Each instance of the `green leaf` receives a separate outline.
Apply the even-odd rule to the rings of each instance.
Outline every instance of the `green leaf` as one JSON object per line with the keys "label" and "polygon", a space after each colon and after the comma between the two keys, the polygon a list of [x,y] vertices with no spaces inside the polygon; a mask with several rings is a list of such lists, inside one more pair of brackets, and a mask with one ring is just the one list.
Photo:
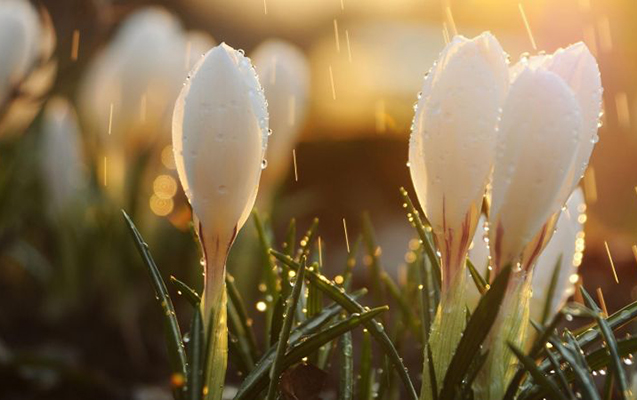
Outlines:
{"label": "green leaf", "polygon": [[560,254],[555,265],[549,286],[547,294],[545,298],[544,306],[541,320],[541,324],[544,325],[549,318],[551,313],[552,305],[552,299],[554,298],[561,267],[562,254]]}
{"label": "green leaf", "polygon": [[[353,314],[346,319],[335,324],[319,332],[297,338],[293,343],[291,339],[290,349],[283,359],[282,367],[284,370],[294,364],[300,361],[305,357],[315,351],[326,343],[337,338],[343,334],[371,320],[382,312],[387,310],[387,307],[380,307],[358,314]],[[248,377],[243,382],[234,400],[251,400],[257,398],[258,394],[268,386],[269,380],[268,373],[275,356],[274,352],[268,352],[262,359]],[[289,336],[292,340],[293,335]]]}
{"label": "green leaf", "polygon": [[252,320],[249,316],[242,297],[235,283],[235,279],[231,274],[226,274],[226,284],[229,301],[236,312],[239,324],[241,325],[245,338],[252,360],[258,359],[259,353],[255,335],[252,326]]}
{"label": "green leaf", "polygon": [[305,256],[302,256],[300,265],[297,271],[296,280],[291,294],[287,301],[285,313],[277,347],[276,355],[270,370],[270,382],[266,398],[269,400],[275,400],[278,390],[279,377],[283,371],[282,365],[284,355],[285,355],[292,326],[294,319],[294,314],[301,292],[303,285],[306,267],[305,265],[306,261]]}
{"label": "green leaf", "polygon": [[374,302],[377,304],[386,304],[387,302],[384,288],[381,284],[382,280],[382,275],[384,271],[380,261],[380,248],[376,242],[374,230],[368,213],[363,213],[362,221],[363,233],[363,240],[369,257],[371,261],[368,268],[368,281],[371,285],[370,293],[374,298]]}
{"label": "green leaf", "polygon": [[430,276],[425,264],[426,260],[422,255],[418,255],[417,264],[417,274],[419,282],[418,291],[418,296],[422,325],[423,326],[422,331],[423,335],[422,339],[423,346],[427,344],[429,340],[429,335],[433,318],[434,318],[433,311],[431,304],[431,298],[430,294],[432,290],[430,284]]}
{"label": "green leaf", "polygon": [[187,392],[188,400],[201,400],[203,395],[203,370],[204,342],[205,340],[202,314],[199,305],[195,305],[190,332],[190,339],[188,343],[188,367]]}
{"label": "green leaf", "polygon": [[[174,376],[182,376],[186,381],[187,377],[187,358],[181,333],[172,302],[164,281],[156,265],[148,247],[141,235],[126,212],[122,210],[125,221],[131,233],[137,248],[144,262],[148,269],[156,296],[158,302],[162,308],[166,339],[170,364]],[[181,399],[181,391],[175,389],[175,398]]]}
{"label": "green leaf", "polygon": [[440,277],[440,262],[437,256],[431,235],[426,229],[423,223],[418,210],[414,206],[406,190],[401,187],[400,192],[404,202],[403,207],[407,209],[409,221],[416,229],[426,253],[428,256],[433,267],[434,273],[436,276],[438,287],[440,287],[441,282]]}
{"label": "green leaf", "polygon": [[277,282],[278,278],[276,272],[276,268],[273,260],[269,253],[269,249],[271,248],[271,243],[265,227],[259,214],[256,209],[252,213],[259,240],[261,246],[262,254],[263,278],[265,283],[266,291],[266,311],[265,315],[266,325],[265,332],[266,334],[265,343],[271,343],[271,326],[274,308],[274,303],[278,298],[279,294],[277,290]]}
{"label": "green leaf", "polygon": [[422,333],[420,330],[420,326],[417,322],[412,312],[412,307],[408,304],[408,300],[404,297],[396,283],[392,279],[386,272],[382,272],[381,277],[382,281],[388,292],[397,304],[401,312],[405,326],[408,326],[415,338],[422,338]]}
{"label": "green leaf", "polygon": [[482,277],[475,267],[471,261],[467,257],[466,264],[468,269],[477,288],[481,295],[484,295],[488,289],[488,284],[486,280]]}
{"label": "green leaf", "polygon": [[[616,330],[628,323],[637,317],[637,301],[626,306],[609,316],[606,320],[611,330],[615,331]],[[594,344],[597,340],[601,339],[601,333],[598,325],[595,325],[578,333],[575,335],[580,346],[585,349]]]}
{"label": "green leaf", "polygon": [[575,394],[572,391],[569,383],[565,376],[559,361],[558,361],[556,356],[554,355],[552,351],[548,350],[547,349],[546,354],[552,366],[556,376],[557,376],[562,387],[568,392],[569,398],[576,398]]}
{"label": "green leaf", "polygon": [[229,355],[233,357],[233,362],[236,367],[242,374],[247,375],[254,366],[254,360],[250,352],[249,344],[247,343],[246,334],[242,326],[240,318],[233,304],[229,301],[228,306],[228,328],[230,336],[229,347]]}
{"label": "green leaf", "polygon": [[[288,341],[293,343],[303,338],[316,332],[331,321],[335,317],[344,310],[339,304],[334,303],[324,309],[316,316],[303,322],[293,330]],[[257,363],[254,369],[246,376],[239,389],[239,393],[249,392],[249,389],[254,387],[256,381],[264,377],[267,378],[271,365],[271,363],[275,356],[276,346],[271,346]],[[359,298],[366,294],[366,290],[362,289],[352,294],[352,297]]]}
{"label": "green leaf", "polygon": [[614,375],[616,376],[621,395],[623,399],[627,399],[631,396],[627,380],[618,351],[616,339],[608,323],[603,317],[602,311],[585,289],[581,286],[581,291],[587,304],[596,314],[595,318],[599,326],[602,335],[607,345],[610,356],[611,363],[610,365]]}
{"label": "green leaf", "polygon": [[186,299],[192,306],[196,306],[198,307],[201,302],[201,298],[197,292],[186,284],[175,277],[170,275],[170,280],[177,290],[179,295],[183,295]]}
{"label": "green leaf", "polygon": [[583,398],[586,400],[599,400],[600,398],[590,372],[588,365],[583,356],[577,349],[572,346],[572,341],[568,347],[559,340],[555,339],[551,339],[550,342],[561,356],[570,366],[575,375],[575,379],[579,384]]}
{"label": "green leaf", "polygon": [[512,343],[508,343],[509,347],[515,355],[520,361],[522,365],[530,374],[537,384],[543,387],[551,399],[557,400],[562,399],[566,400],[566,398],[555,383],[546,376],[545,376],[543,372],[539,370],[533,359],[527,356]]}
{"label": "green leaf", "polygon": [[295,260],[298,262],[303,255],[309,257],[310,250],[315,238],[318,227],[319,222],[319,218],[314,218],[310,227],[306,232],[303,238],[301,239],[299,249],[297,250],[297,254]]}
{"label": "green leaf", "polygon": [[[352,335],[350,331],[341,336],[340,341],[340,366],[339,387],[338,400],[353,400],[354,384],[354,368]],[[344,315],[341,319],[345,319]]]}
{"label": "green leaf", "polygon": [[456,389],[465,377],[470,365],[466,360],[471,360],[478,355],[481,345],[487,336],[496,319],[501,305],[504,298],[512,268],[508,266],[499,273],[490,289],[480,300],[471,318],[468,323],[447,370],[440,395],[441,400],[453,399]]}
{"label": "green leaf", "polygon": [[369,332],[363,332],[361,351],[360,370],[360,378],[358,384],[358,393],[357,398],[363,400],[372,400],[373,391],[374,369],[372,363],[372,344]]}
{"label": "green leaf", "polygon": [[[382,324],[376,321],[366,321],[364,325],[370,332],[378,343],[383,351],[389,358],[397,372],[407,391],[408,397],[414,400],[418,398],[414,387],[400,356],[386,333]],[[347,311],[351,313],[358,313],[362,312],[366,309],[343,291],[345,290],[339,287],[324,276],[308,270],[306,277],[310,283],[317,286],[320,290],[334,301],[339,304]],[[274,257],[280,261],[289,268],[298,268],[298,264],[287,256],[275,250],[270,250]]]}

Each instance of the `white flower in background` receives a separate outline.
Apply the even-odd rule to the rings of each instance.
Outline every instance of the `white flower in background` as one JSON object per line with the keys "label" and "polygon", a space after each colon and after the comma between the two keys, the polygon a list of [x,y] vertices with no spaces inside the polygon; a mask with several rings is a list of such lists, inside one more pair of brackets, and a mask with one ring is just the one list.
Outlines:
{"label": "white flower in background", "polygon": [[479,213],[492,165],[496,143],[496,125],[508,86],[508,71],[504,52],[493,35],[484,33],[471,40],[458,35],[442,52],[439,59],[426,78],[416,109],[410,142],[409,159],[412,180],[420,203],[432,226],[438,247],[442,255],[443,275],[443,290],[450,285],[456,272],[464,266],[464,260],[479,217]]}
{"label": "white flower in background", "polygon": [[[566,208],[560,215],[556,225],[555,233],[538,259],[532,277],[532,297],[530,301],[530,317],[537,322],[541,322],[553,273],[559,259],[560,261],[560,269],[554,294],[550,307],[550,316],[555,314],[573,293],[575,283],[573,279],[581,262],[584,246],[583,219],[579,216],[584,215],[586,208],[583,191],[577,187],[567,202]],[[483,215],[473,238],[469,256],[478,271],[482,276],[486,276],[489,253],[489,249],[484,239],[488,235],[484,228],[486,220]],[[480,295],[472,280],[468,278],[469,292],[468,301],[470,309],[474,309],[479,300]]]}
{"label": "white flower in background", "polygon": [[504,106],[499,131],[499,142],[492,182],[490,221],[490,245],[496,271],[507,263],[520,261],[524,251],[524,267],[529,269],[550,237],[553,225],[561,208],[584,172],[594,145],[597,140],[598,118],[601,105],[601,84],[597,64],[584,44],[579,43],[550,55],[523,59],[511,69],[511,88]]}
{"label": "white flower in background", "polygon": [[261,196],[271,197],[272,193],[285,177],[292,162],[292,151],[297,140],[304,123],[310,83],[310,71],[305,55],[298,48],[287,42],[276,40],[269,40],[258,46],[252,54],[252,59],[256,69],[259,74],[268,104],[268,109],[270,117],[270,127],[273,133],[269,140],[268,149],[268,166],[261,179]]}
{"label": "white flower in background", "polygon": [[157,7],[147,7],[135,12],[124,20],[111,43],[94,59],[87,72],[81,90],[81,111],[95,129],[102,134],[101,140],[109,146],[134,154],[153,145],[165,145],[169,140],[169,131],[172,108],[189,70],[214,43],[210,37],[202,33],[190,34],[184,32],[178,19],[164,9]]}
{"label": "white flower in background", "polygon": [[51,87],[57,69],[55,62],[50,60],[55,44],[55,34],[49,16],[43,8],[39,13],[30,2],[25,0],[5,0],[0,3],[0,53],[3,57],[0,61],[0,132],[18,132],[25,128],[33,119],[40,108],[43,94]]}
{"label": "white flower in background", "polygon": [[81,140],[81,135],[75,111],[71,104],[64,98],[56,97],[48,101],[44,111],[42,122],[42,134],[40,151],[42,175],[47,192],[51,209],[56,212],[63,212],[73,205],[88,182],[83,157],[83,150]]}

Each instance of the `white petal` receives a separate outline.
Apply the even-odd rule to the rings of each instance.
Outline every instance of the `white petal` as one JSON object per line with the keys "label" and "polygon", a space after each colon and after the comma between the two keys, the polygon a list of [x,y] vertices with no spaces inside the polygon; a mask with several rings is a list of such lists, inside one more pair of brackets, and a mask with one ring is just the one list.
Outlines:
{"label": "white petal", "polygon": [[308,64],[304,54],[298,48],[287,42],[271,40],[263,43],[252,53],[252,59],[261,81],[268,104],[272,134],[269,140],[267,153],[268,167],[263,173],[261,183],[269,186],[278,185],[285,176],[290,166],[292,159],[292,150],[303,126],[310,83],[310,73]]}
{"label": "white petal", "polygon": [[195,67],[175,106],[173,121],[173,144],[177,168],[182,185],[205,234],[211,238],[220,239],[225,246],[229,245],[235,233],[245,222],[253,205],[267,141],[267,113],[263,94],[249,59],[224,43],[210,50]]}
{"label": "white petal", "polygon": [[[561,257],[560,268],[554,297],[551,301],[551,313],[554,314],[574,292],[574,285],[570,279],[573,274],[577,272],[576,254],[583,252],[584,237],[582,232],[583,226],[578,218],[585,209],[584,197],[582,189],[578,188],[572,193],[566,205],[566,209],[560,216],[557,223],[555,233],[540,256],[534,269],[532,286],[533,294],[530,304],[531,318],[540,322],[554,269],[559,258]],[[484,223],[487,219],[482,216],[472,242],[472,247],[468,255],[478,271],[485,277],[488,263],[489,249],[483,238],[488,234],[484,228]],[[470,309],[474,309],[479,300],[480,295],[472,280],[468,278],[468,301]],[[575,245],[578,240],[579,249]]]}
{"label": "white petal", "polygon": [[459,232],[470,210],[479,208],[492,166],[495,147],[497,118],[508,86],[508,73],[504,53],[495,38],[488,32],[471,40],[458,36],[444,49],[437,63],[426,78],[415,115],[410,142],[409,157],[411,176],[420,203],[438,235],[443,234],[443,227]]}
{"label": "white petal", "polygon": [[549,71],[525,69],[512,84],[505,104],[499,129],[499,140],[493,177],[492,201],[490,215],[490,243],[495,265],[500,267],[509,262],[516,261],[526,244],[530,242],[550,216],[559,210],[568,197],[562,191],[577,150],[582,128],[581,113],[576,99],[570,89],[559,76]]}

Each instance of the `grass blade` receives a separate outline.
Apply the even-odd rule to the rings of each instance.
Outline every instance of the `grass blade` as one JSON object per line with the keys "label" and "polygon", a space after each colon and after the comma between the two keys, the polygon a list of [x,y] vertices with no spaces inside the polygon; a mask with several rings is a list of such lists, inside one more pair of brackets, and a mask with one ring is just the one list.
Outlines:
{"label": "grass blade", "polygon": [[288,345],[288,342],[294,319],[294,314],[301,292],[303,286],[305,271],[305,257],[302,256],[300,265],[297,271],[296,280],[290,297],[287,301],[285,314],[282,327],[280,332],[276,355],[270,371],[270,382],[267,394],[267,400],[276,400],[279,378],[283,370],[281,365]]}
{"label": "grass blade", "polygon": [[353,400],[354,382],[354,373],[353,350],[352,335],[350,331],[341,336],[340,341],[340,364],[339,389],[338,400]]}
{"label": "grass blade", "polygon": [[203,370],[204,340],[205,342],[203,320],[201,310],[198,304],[194,308],[194,314],[192,320],[190,332],[190,339],[188,343],[188,369],[187,392],[188,400],[201,400],[203,395]]}
{"label": "grass blade", "polygon": [[[282,363],[283,370],[300,361],[326,343],[333,340],[359,326],[372,320],[381,313],[387,310],[387,307],[380,307],[358,314],[354,314],[322,331],[299,337],[291,344],[289,352],[285,356]],[[243,383],[234,399],[237,400],[251,400],[257,398],[258,394],[267,387],[269,382],[268,372],[274,359],[274,352],[265,355],[255,369]],[[263,373],[263,368],[267,368],[266,373]],[[292,340],[293,335],[289,336]]]}
{"label": "grass blade", "polygon": [[249,316],[242,297],[236,286],[234,277],[230,274],[226,274],[226,284],[229,301],[233,307],[238,317],[238,321],[245,333],[245,336],[252,360],[256,360],[259,356],[259,352],[256,340],[256,337],[252,328],[252,320]]}
{"label": "grass blade", "polygon": [[488,284],[486,280],[482,277],[475,267],[471,260],[467,258],[466,263],[467,267],[476,286],[481,295],[484,295],[488,289]]}
{"label": "grass blade", "polygon": [[360,377],[358,385],[358,393],[357,398],[363,400],[371,400],[372,396],[373,375],[374,371],[372,363],[372,341],[369,332],[363,332],[363,336],[361,350],[360,373]]}
{"label": "grass blade", "polygon": [[[156,265],[148,247],[141,235],[126,212],[121,210],[127,225],[132,235],[137,248],[142,258],[148,269],[156,296],[158,302],[162,308],[168,354],[173,376],[177,377],[181,376],[186,382],[187,372],[187,358],[181,333],[172,302],[164,281]],[[175,388],[176,398],[181,398],[181,391]]]}
{"label": "grass blade", "polygon": [[[407,391],[408,397],[414,400],[418,399],[415,389],[400,356],[386,333],[382,324],[376,321],[366,321],[364,324],[378,343],[383,351],[389,358],[392,364],[396,370]],[[327,296],[340,305],[347,311],[351,313],[360,313],[364,311],[364,307],[357,302],[344,292],[344,290],[323,276],[308,270],[306,277],[311,284],[315,285]],[[275,250],[271,250],[272,255],[289,268],[298,268],[298,264],[287,256]]]}
{"label": "grass blade", "polygon": [[201,302],[201,298],[197,292],[186,284],[175,277],[171,275],[170,280],[177,290],[179,295],[183,295],[190,304],[194,306],[199,306],[200,302]]}
{"label": "grass blade", "polygon": [[543,372],[539,370],[534,360],[526,355],[512,343],[508,343],[509,347],[521,363],[524,368],[528,371],[537,384],[544,388],[549,395],[549,398],[556,400],[566,400],[566,398],[555,383],[546,376]]}

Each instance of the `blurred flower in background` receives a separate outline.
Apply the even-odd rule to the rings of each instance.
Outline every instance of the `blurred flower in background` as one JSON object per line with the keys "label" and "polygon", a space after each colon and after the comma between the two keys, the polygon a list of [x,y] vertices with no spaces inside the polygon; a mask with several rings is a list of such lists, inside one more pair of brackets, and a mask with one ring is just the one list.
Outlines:
{"label": "blurred flower in background", "polygon": [[49,201],[47,205],[53,213],[66,213],[81,200],[82,196],[86,196],[86,191],[88,184],[88,177],[84,158],[82,141],[76,113],[72,105],[65,99],[58,96],[49,100],[44,111],[40,154],[43,180],[46,186]]}
{"label": "blurred flower in background", "polygon": [[276,191],[289,172],[293,159],[293,149],[305,124],[305,120],[310,87],[310,73],[308,64],[304,53],[293,45],[284,41],[268,40],[257,47],[252,54],[252,60],[256,69],[267,100],[270,119],[270,127],[272,134],[268,142],[267,159],[267,168],[263,171],[260,183],[260,193],[258,198],[266,210],[269,210]]}
{"label": "blurred flower in background", "polygon": [[51,58],[55,45],[55,33],[48,14],[46,10],[42,8],[39,12],[26,0],[7,0],[0,3],[0,52],[2,59],[0,66],[0,136],[9,133],[18,133],[27,127],[39,110],[44,94],[48,91],[54,80],[56,71],[56,63]]}
{"label": "blurred flower in background", "polygon": [[80,108],[93,132],[97,133],[97,152],[103,156],[96,158],[107,190],[115,194],[115,198],[122,198],[126,190],[126,172],[136,163],[136,159],[146,152],[157,152],[169,144],[170,121],[172,109],[182,84],[191,68],[214,43],[213,37],[201,32],[186,32],[177,18],[164,9],[157,7],[142,8],[127,17],[111,42],[92,62],[84,78],[79,98]]}

